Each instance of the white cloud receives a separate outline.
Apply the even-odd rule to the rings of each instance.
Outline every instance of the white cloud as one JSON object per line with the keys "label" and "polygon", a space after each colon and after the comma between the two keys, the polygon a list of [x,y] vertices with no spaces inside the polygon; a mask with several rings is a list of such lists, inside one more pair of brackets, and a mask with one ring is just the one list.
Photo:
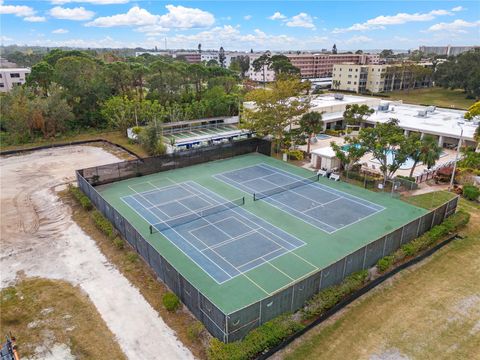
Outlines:
{"label": "white cloud", "polygon": [[0,14],[7,14],[14,15],[20,17],[25,17],[34,16],[37,12],[32,8],[28,6],[20,5],[3,5],[3,0],[1,0],[0,3]]}
{"label": "white cloud", "polygon": [[[166,5],[168,12],[163,15],[157,15],[153,14],[148,11],[137,6],[132,7],[127,13],[97,18],[86,24],[86,26],[105,27],[128,26],[155,26],[159,29],[166,30],[169,28],[194,28],[207,27],[213,25],[215,21],[214,17],[211,13],[195,8],[189,8],[181,6]],[[148,28],[145,28],[138,31],[148,32]]]}
{"label": "white cloud", "polygon": [[3,44],[3,42],[8,42],[13,41],[13,39],[6,36],[0,35],[0,40]]}
{"label": "white cloud", "polygon": [[59,19],[80,21],[87,20],[91,19],[95,14],[94,12],[87,10],[83,7],[68,8],[64,8],[59,6],[50,9],[49,14],[53,17]]}
{"label": "white cloud", "polygon": [[206,27],[210,26],[214,24],[215,20],[214,16],[210,13],[196,8],[190,8],[182,6],[166,5],[168,13],[160,16],[159,25],[170,28],[197,28]]}
{"label": "white cloud", "polygon": [[451,11],[456,12],[462,11],[466,9],[461,6],[458,6],[453,8],[452,7]]}
{"label": "white cloud", "polygon": [[247,15],[243,17],[245,21],[246,19],[247,21],[252,19],[252,15]]}
{"label": "white cloud", "polygon": [[333,33],[343,33],[351,31],[362,31],[378,29],[383,29],[387,26],[392,25],[399,25],[404,24],[410,22],[420,22],[429,21],[434,19],[438,16],[447,15],[452,15],[452,13],[446,10],[440,10],[433,10],[427,13],[415,13],[411,14],[407,13],[399,13],[395,15],[382,15],[372,19],[370,19],[363,23],[357,23],[347,28],[337,28],[333,30]]}
{"label": "white cloud", "polygon": [[46,18],[42,16],[28,16],[23,19],[24,21],[33,22],[45,22],[46,20]]}
{"label": "white cloud", "polygon": [[286,16],[277,11],[273,15],[268,18],[271,20],[279,20],[286,19]]}
{"label": "white cloud", "polygon": [[55,34],[65,34],[69,32],[69,31],[65,29],[59,28],[60,29],[53,30],[52,33]]}
{"label": "white cloud", "polygon": [[349,39],[342,41],[345,44],[349,45],[366,43],[367,42],[371,42],[374,40],[366,36],[360,35],[358,36],[354,36]]}
{"label": "white cloud", "polygon": [[63,5],[69,3],[87,3],[95,5],[105,5],[120,4],[124,4],[129,2],[129,0],[51,0],[52,5]]}
{"label": "white cloud", "polygon": [[302,12],[297,15],[294,16],[287,21],[286,24],[289,27],[301,27],[306,28],[315,29],[315,25],[313,23],[313,19],[309,14],[305,13]]}
{"label": "white cloud", "polygon": [[468,22],[461,19],[457,19],[450,23],[441,22],[443,23],[434,24],[425,31],[434,32],[441,31],[453,33],[466,33],[468,28],[480,27],[480,21],[474,22]]}

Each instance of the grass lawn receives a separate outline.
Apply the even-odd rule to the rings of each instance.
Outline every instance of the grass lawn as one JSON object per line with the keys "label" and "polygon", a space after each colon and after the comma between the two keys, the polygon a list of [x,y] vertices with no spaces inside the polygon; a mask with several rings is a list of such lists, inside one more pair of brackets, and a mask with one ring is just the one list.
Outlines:
{"label": "grass lawn", "polygon": [[407,197],[403,197],[400,199],[413,205],[427,209],[433,209],[445,203],[451,199],[456,196],[455,194],[447,191],[437,191],[414,196]]}
{"label": "grass lawn", "polygon": [[[480,342],[480,205],[462,199],[458,207],[471,213],[470,223],[459,233],[465,238],[453,242],[417,266],[399,274],[391,280],[357,301],[344,311],[299,339],[274,358],[297,359],[392,359],[477,359]],[[431,200],[425,194],[409,200],[430,207]],[[434,195],[436,199],[450,194],[443,192]]]}
{"label": "grass lawn", "polygon": [[54,139],[44,139],[31,143],[18,145],[0,146],[0,150],[3,151],[21,149],[26,149],[41,146],[59,143],[66,143],[76,141],[80,141],[98,139],[103,139],[122,146],[126,148],[141,157],[147,157],[148,155],[144,149],[139,145],[134,143],[130,143],[127,137],[119,131],[99,131],[91,130],[72,135],[59,136]]}
{"label": "grass lawn", "polygon": [[466,99],[466,97],[462,90],[453,90],[436,87],[432,88],[410,90],[409,92],[403,91],[398,91],[387,93],[385,94],[390,96],[388,99],[395,100],[402,100],[406,103],[425,105],[433,105],[441,107],[450,108],[466,109],[474,104],[475,100],[471,99]]}
{"label": "grass lawn", "polygon": [[0,293],[0,325],[2,336],[10,332],[16,337],[19,354],[23,360],[29,358],[38,352],[38,348],[44,347],[48,350],[56,346],[64,345],[76,359],[126,359],[114,337],[89,299],[79,288],[74,287],[67,282],[35,278],[29,278],[21,281],[14,286],[2,289]]}

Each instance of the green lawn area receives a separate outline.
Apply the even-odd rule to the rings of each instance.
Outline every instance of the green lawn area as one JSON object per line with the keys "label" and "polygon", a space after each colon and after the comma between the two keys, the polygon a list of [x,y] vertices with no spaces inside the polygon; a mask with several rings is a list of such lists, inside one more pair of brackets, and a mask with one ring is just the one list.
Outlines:
{"label": "green lawn area", "polygon": [[404,91],[397,91],[388,93],[384,95],[389,95],[389,99],[396,100],[402,100],[406,103],[425,105],[434,105],[440,107],[466,109],[472,105],[476,101],[472,99],[467,99],[462,89],[453,90],[436,87],[432,88]]}
{"label": "green lawn area", "polygon": [[447,191],[435,191],[437,192],[432,192],[424,194],[408,197],[403,197],[402,200],[416,206],[427,209],[433,209],[445,203],[451,199],[456,196],[455,194]]}

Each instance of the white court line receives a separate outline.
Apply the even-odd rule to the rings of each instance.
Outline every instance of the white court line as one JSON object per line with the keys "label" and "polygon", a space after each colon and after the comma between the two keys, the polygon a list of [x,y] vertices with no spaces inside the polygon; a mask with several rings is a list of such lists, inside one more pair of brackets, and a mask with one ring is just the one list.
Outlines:
{"label": "white court line", "polygon": [[156,207],[167,205],[176,202],[186,199],[194,197],[196,197],[196,195],[194,194],[190,195],[187,196],[183,197],[182,197],[178,199],[171,200],[167,202],[163,202],[148,208],[158,208]]}
{"label": "white court line", "polygon": [[[273,253],[278,251],[282,251],[282,249],[280,248],[278,248],[274,250],[262,255],[262,257],[257,258],[253,260],[251,260],[243,264],[238,266],[238,268],[244,267],[245,266],[260,259],[264,262],[268,262],[269,260],[264,259],[264,257],[269,255]],[[247,270],[248,271],[251,269]],[[283,252],[282,254],[284,254]]]}
{"label": "white court line", "polygon": [[267,262],[267,263],[278,271],[283,274],[287,277],[292,280],[296,280],[290,276],[280,269],[268,261]]}
{"label": "white court line", "polygon": [[[209,273],[199,264],[190,256],[181,249],[180,247],[167,237],[166,237],[170,242],[173,245],[188,258],[194,263],[198,266],[210,277],[218,284],[220,285],[228,281],[232,278],[230,274],[229,274],[217,264],[211,260],[211,259],[204,255],[203,256],[209,261],[230,277],[230,278],[222,282],[217,281],[213,276]],[[174,229],[170,227],[170,229],[178,235],[200,253],[202,252],[200,251],[184,237],[175,230]],[[132,209],[141,217],[148,223],[152,225],[149,221],[144,218],[143,215],[130,206],[131,210]],[[144,208],[148,211],[151,212],[142,205],[138,200],[134,199],[136,201]],[[152,213],[157,219],[159,219],[156,215]]]}
{"label": "white court line", "polygon": [[214,245],[210,246],[209,249],[215,249],[223,246],[230,243],[241,239],[247,236],[257,233],[257,230],[253,229],[245,233],[229,239]]}
{"label": "white court line", "polygon": [[[346,193],[340,190],[334,189],[326,185],[316,182],[321,189],[325,191],[347,199],[353,202],[359,203],[359,204],[373,209],[374,210],[379,211],[382,209],[378,209],[374,208],[376,207],[385,208],[384,207],[375,203],[352,194]],[[294,174],[291,174],[281,169],[276,169],[279,173],[283,174],[294,179],[301,179],[303,178]],[[269,165],[264,163],[260,163],[261,167],[272,170],[271,169],[275,167]],[[370,206],[358,201],[351,199],[351,197],[355,198],[368,203],[375,206],[374,207]],[[309,184],[312,185],[314,184]]]}

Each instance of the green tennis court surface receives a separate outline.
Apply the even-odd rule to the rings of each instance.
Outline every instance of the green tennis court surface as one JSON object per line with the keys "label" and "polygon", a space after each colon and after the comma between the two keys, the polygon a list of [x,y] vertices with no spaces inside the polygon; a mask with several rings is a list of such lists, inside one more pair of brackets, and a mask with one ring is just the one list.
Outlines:
{"label": "green tennis court surface", "polygon": [[[334,182],[325,178],[313,179],[310,171],[255,153],[117,182],[97,187],[104,199],[130,222],[141,235],[181,274],[223,312],[227,314],[259,301],[325,268],[370,243],[423,215],[426,211],[380,193],[376,193],[344,183]],[[253,201],[253,192],[258,193],[258,201]]]}

